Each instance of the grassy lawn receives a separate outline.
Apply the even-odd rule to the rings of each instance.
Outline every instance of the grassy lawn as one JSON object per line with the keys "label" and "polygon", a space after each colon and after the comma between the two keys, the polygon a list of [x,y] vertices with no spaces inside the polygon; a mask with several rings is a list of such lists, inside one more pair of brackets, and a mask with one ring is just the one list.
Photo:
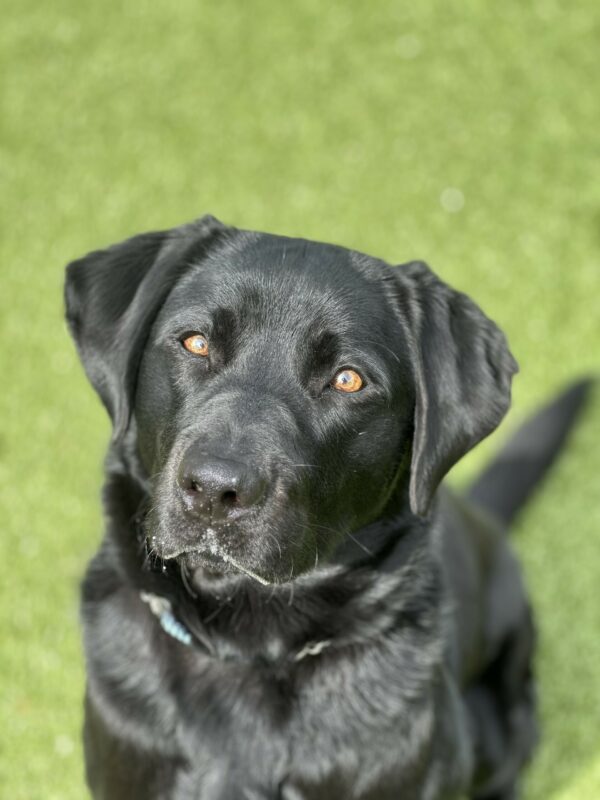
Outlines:
{"label": "grassy lawn", "polygon": [[[467,481],[520,418],[576,375],[600,369],[600,268],[598,226],[600,175],[598,152],[596,2],[581,0],[560,7],[556,0],[446,3],[267,1],[100,2],[4,0],[0,30],[0,273],[0,496],[3,569],[0,584],[0,797],[9,800],[77,800],[84,797],[80,735],[83,674],[77,615],[78,581],[102,531],[98,498],[108,423],[78,364],[62,320],[63,264],[88,250],[142,230],[173,225],[208,211],[233,224],[343,243],[397,261],[424,257],[448,281],[469,292],[506,331],[522,369],[514,391],[514,411],[502,430],[457,469],[453,481]],[[527,781],[526,800],[597,800],[600,793],[600,399],[597,393],[560,464],[521,520],[514,535],[536,603],[540,629],[539,673],[544,739]]]}

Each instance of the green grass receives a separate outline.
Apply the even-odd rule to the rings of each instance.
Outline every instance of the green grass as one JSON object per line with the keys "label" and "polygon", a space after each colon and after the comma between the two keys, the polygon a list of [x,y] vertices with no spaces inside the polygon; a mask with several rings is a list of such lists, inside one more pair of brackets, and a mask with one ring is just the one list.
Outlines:
{"label": "green grass", "polygon": [[[597,228],[600,188],[598,151],[596,2],[582,0],[560,7],[556,0],[447,3],[269,1],[78,3],[73,0],[4,0],[0,30],[0,225],[0,376],[0,499],[2,526],[0,705],[0,796],[9,800],[65,800],[85,797],[79,737],[83,675],[77,616],[77,583],[102,531],[98,497],[108,424],[79,367],[62,320],[62,264],[88,250],[142,230],[173,225],[208,211],[236,225],[340,242],[397,261],[424,257],[450,282],[472,294],[506,331],[523,370],[516,382],[514,410],[504,432],[569,379],[600,367],[600,269]],[[544,739],[528,779],[526,800],[596,800],[600,795],[600,491],[600,400],[597,394],[557,470],[524,515],[515,536],[535,600],[541,633],[539,668]],[[465,481],[502,440],[502,431],[457,470],[455,481]],[[451,212],[445,206],[463,197],[463,208]]]}

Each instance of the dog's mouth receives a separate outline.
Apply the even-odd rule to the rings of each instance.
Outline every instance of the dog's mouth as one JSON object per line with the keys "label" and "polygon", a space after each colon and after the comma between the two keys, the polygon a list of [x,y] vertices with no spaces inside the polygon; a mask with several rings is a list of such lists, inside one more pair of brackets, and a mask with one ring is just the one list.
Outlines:
{"label": "dog's mouth", "polygon": [[219,579],[225,579],[228,584],[236,577],[245,576],[263,587],[290,582],[294,577],[319,563],[316,535],[300,513],[291,518],[287,508],[265,515],[246,515],[243,520],[204,523],[180,515],[178,507],[170,503],[158,502],[145,514],[140,516],[140,532],[145,538],[149,563],[156,562],[158,569],[163,564],[185,572],[189,576],[197,575],[197,583],[211,583],[214,590]]}
{"label": "dog's mouth", "polygon": [[241,560],[221,551],[217,552],[203,548],[193,548],[173,555],[167,560],[174,560],[179,563],[183,571],[190,575],[195,574],[200,570],[203,577],[207,579],[218,579],[226,575],[244,575],[264,586],[272,585],[273,581],[255,571]]}

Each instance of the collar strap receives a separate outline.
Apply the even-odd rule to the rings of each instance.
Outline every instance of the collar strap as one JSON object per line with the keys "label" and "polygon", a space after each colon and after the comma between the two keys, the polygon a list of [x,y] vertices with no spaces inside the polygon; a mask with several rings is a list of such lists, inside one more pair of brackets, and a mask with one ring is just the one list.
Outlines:
{"label": "collar strap", "polygon": [[177,620],[172,611],[172,607],[170,601],[166,598],[157,595],[142,591],[140,595],[141,600],[148,605],[151,612],[158,619],[159,623],[165,632],[181,643],[187,646],[191,646],[192,642],[192,636],[190,632],[182,623]]}
{"label": "collar strap", "polygon": [[[162,629],[173,638],[185,646],[191,646],[193,642],[192,634],[174,615],[171,602],[167,598],[141,590],[140,598],[149,608],[152,614],[157,618]],[[308,642],[296,653],[291,657],[294,662],[298,662],[307,657],[317,656],[332,644],[331,639],[315,642]]]}

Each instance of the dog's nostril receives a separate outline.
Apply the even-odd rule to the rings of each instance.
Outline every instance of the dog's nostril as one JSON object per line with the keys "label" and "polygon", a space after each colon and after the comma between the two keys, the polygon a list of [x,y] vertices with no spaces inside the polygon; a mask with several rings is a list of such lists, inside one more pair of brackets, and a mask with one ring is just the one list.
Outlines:
{"label": "dog's nostril", "polygon": [[220,500],[223,505],[227,507],[233,507],[238,504],[239,498],[237,492],[233,490],[229,490],[224,492],[221,496]]}

